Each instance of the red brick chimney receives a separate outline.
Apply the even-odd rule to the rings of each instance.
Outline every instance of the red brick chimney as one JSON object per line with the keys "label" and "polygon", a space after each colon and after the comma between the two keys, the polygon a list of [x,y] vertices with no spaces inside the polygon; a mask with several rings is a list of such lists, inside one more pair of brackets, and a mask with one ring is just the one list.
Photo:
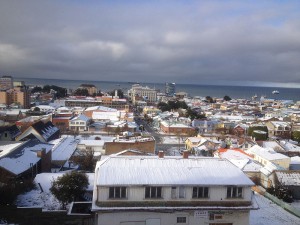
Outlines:
{"label": "red brick chimney", "polygon": [[164,152],[163,151],[159,151],[158,154],[159,159],[160,158],[164,158]]}
{"label": "red brick chimney", "polygon": [[190,153],[186,150],[184,151],[183,152],[183,158],[186,159],[188,158],[189,154]]}

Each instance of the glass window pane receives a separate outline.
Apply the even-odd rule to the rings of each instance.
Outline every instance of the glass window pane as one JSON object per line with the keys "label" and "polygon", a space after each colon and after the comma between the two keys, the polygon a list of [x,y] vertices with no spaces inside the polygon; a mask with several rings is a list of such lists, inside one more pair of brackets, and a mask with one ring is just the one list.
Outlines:
{"label": "glass window pane", "polygon": [[237,187],[233,187],[232,189],[233,189],[232,193],[232,197],[235,197],[233,198],[237,197]]}
{"label": "glass window pane", "polygon": [[145,190],[145,198],[150,198],[150,187],[146,187]]}
{"label": "glass window pane", "polygon": [[231,198],[232,197],[231,194],[231,187],[227,187],[227,198]]}
{"label": "glass window pane", "polygon": [[162,187],[157,187],[157,197],[160,198],[161,198],[161,195]]}
{"label": "glass window pane", "polygon": [[241,198],[242,196],[242,189],[244,188],[240,187],[238,189],[238,196],[237,197]]}
{"label": "glass window pane", "polygon": [[185,188],[183,187],[179,187],[179,198],[184,198],[185,196],[183,195],[185,195],[184,191],[185,193]]}
{"label": "glass window pane", "polygon": [[197,198],[198,197],[197,192],[198,188],[197,187],[193,187],[193,191],[192,196],[193,198]]}
{"label": "glass window pane", "polygon": [[116,187],[115,190],[115,198],[120,198],[121,197],[120,194],[120,187]]}
{"label": "glass window pane", "polygon": [[203,197],[207,198],[208,196],[208,187],[205,187],[204,190],[204,196]]}
{"label": "glass window pane", "polygon": [[114,198],[114,189],[115,188],[111,187],[109,189],[109,198]]}
{"label": "glass window pane", "polygon": [[121,198],[126,198],[126,187],[122,187],[121,190]]}

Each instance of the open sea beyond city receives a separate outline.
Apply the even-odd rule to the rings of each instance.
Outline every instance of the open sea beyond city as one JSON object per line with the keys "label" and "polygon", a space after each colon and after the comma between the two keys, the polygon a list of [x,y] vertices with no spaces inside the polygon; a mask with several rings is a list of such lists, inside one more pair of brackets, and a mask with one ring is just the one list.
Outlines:
{"label": "open sea beyond city", "polygon": [[[203,97],[208,96],[222,98],[226,95],[232,98],[238,98],[251,99],[252,96],[256,95],[259,99],[262,95],[266,98],[274,99],[279,100],[287,100],[300,101],[300,88],[267,87],[247,86],[214,85],[194,84],[182,84],[176,83],[176,92],[186,92],[189,96],[193,97],[198,96]],[[20,81],[24,81],[26,85],[35,86],[54,85],[74,90],[82,84],[92,84],[96,86],[99,90],[104,91],[111,91],[115,89],[120,89],[124,92],[131,88],[131,87],[134,82],[127,82],[99,81],[92,81],[74,80],[52,79],[23,78],[15,78],[15,80]],[[146,86],[160,90],[160,92],[164,92],[165,88],[165,83],[140,83],[141,85]],[[274,90],[278,91],[278,94],[271,94]]]}

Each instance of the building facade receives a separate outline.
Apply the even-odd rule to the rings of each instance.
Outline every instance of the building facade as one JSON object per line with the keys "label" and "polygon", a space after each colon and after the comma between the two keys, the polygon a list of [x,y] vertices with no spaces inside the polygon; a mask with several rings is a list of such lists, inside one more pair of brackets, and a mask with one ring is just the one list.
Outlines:
{"label": "building facade", "polygon": [[[187,158],[187,154],[184,153],[184,157],[164,157],[161,151],[158,156],[111,156],[103,157],[98,163],[96,167],[92,210],[95,214],[95,224],[101,225],[104,224],[108,225],[117,224],[161,225],[178,224],[202,225],[207,224],[212,225],[216,224],[231,225],[245,225],[249,224],[249,213],[251,209],[256,209],[251,199],[252,195],[251,187],[253,183],[243,172],[226,160],[210,158]],[[225,171],[221,173],[218,171]]]}
{"label": "building facade", "polygon": [[142,100],[147,102],[152,103],[157,101],[157,90],[147,87],[148,86],[144,87],[138,84],[134,84],[130,90],[128,90],[128,96],[130,100],[131,100],[133,104],[136,104],[137,102]]}
{"label": "building facade", "polygon": [[2,76],[0,79],[0,91],[5,91],[13,88],[13,78],[10,76]]}
{"label": "building facade", "polygon": [[30,91],[26,88],[14,88],[16,89],[11,89],[3,91],[0,91],[0,104],[7,104],[5,105],[17,104],[22,108],[28,109],[29,107],[30,109]]}
{"label": "building facade", "polygon": [[175,96],[176,92],[176,84],[174,83],[165,83],[165,94],[168,96]]}

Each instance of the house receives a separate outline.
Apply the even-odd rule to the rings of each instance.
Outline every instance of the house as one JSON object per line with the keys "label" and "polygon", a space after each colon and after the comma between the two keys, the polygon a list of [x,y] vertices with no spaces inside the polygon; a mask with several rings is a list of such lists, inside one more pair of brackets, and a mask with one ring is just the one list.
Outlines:
{"label": "house", "polygon": [[16,123],[15,123],[19,129],[23,132],[24,131],[29,127],[35,123],[39,122],[37,121],[42,121],[44,123],[48,123],[46,122],[51,121],[52,115],[42,115],[40,116],[29,116],[20,120],[16,121]]}
{"label": "house", "polygon": [[194,119],[192,122],[192,127],[197,128],[199,132],[200,133],[213,132],[213,131],[218,123],[218,121],[210,120],[202,120]]}
{"label": "house", "polygon": [[0,141],[11,141],[15,140],[16,137],[21,134],[21,132],[16,125],[11,125],[13,126],[5,127],[0,127]]}
{"label": "house", "polygon": [[196,130],[192,127],[178,122],[172,121],[168,120],[170,121],[161,121],[160,125],[160,129],[165,133],[172,134],[180,134],[187,135],[195,131]]}
{"label": "house", "polygon": [[104,146],[106,141],[112,142],[114,138],[114,137],[109,136],[105,137],[102,136],[100,140],[94,139],[95,140],[88,139],[90,140],[80,140],[77,146],[77,150],[80,151],[89,151],[94,153],[94,156],[104,155],[105,154],[105,150]]}
{"label": "house", "polygon": [[260,179],[260,170],[261,170],[263,166],[257,162],[255,162],[251,156],[242,150],[237,148],[233,149],[225,149],[221,148],[214,152],[214,157],[225,159],[229,160],[232,163],[242,170],[253,182],[258,183],[259,183]]}
{"label": "house", "polygon": [[262,147],[267,149],[271,149],[279,153],[284,153],[287,151],[276,141],[257,141],[257,144]]}
{"label": "house", "polygon": [[251,187],[253,183],[243,172],[227,160],[212,158],[188,158],[186,151],[183,157],[164,157],[163,152],[159,152],[159,157],[155,156],[112,156],[103,157],[97,164],[95,171],[95,179],[92,206],[92,210],[95,214],[95,224],[101,225],[130,224],[155,224],[159,225],[180,224],[200,225],[209,224],[226,224],[245,225],[249,224],[249,218],[250,210],[256,209],[255,203],[252,202],[252,194]]}
{"label": "house", "polygon": [[201,137],[188,137],[185,142],[185,149],[189,150],[189,151],[191,150],[199,144],[203,138]]}
{"label": "house", "polygon": [[290,123],[281,121],[270,121],[266,123],[266,125],[268,128],[268,133],[269,137],[275,137],[279,138],[290,139],[291,137],[291,127]]}
{"label": "house", "polygon": [[57,115],[53,115],[52,119],[52,123],[62,132],[68,131],[69,129],[69,125],[70,121],[73,117],[74,116],[70,116],[66,114],[59,114]]}
{"label": "house", "polygon": [[71,131],[78,131],[76,132],[83,131],[87,131],[88,129],[88,127],[91,123],[91,119],[83,114],[80,115],[73,118],[69,121],[69,127]]}
{"label": "house", "polygon": [[0,146],[0,169],[1,179],[10,178],[24,178],[33,177],[37,174],[43,172],[50,172],[51,168],[52,149],[53,145],[49,144],[43,143],[36,139],[23,142],[2,142]]}
{"label": "house", "polygon": [[256,145],[250,148],[246,151],[245,152],[250,155],[257,161],[263,165],[267,165],[269,162],[278,165],[286,170],[289,169],[291,158],[280,153],[275,152],[274,150],[268,149],[263,148],[257,145]]}
{"label": "house", "polygon": [[94,107],[89,107],[85,109],[83,113],[88,117],[93,119],[95,121],[111,121],[109,120],[118,121],[120,118],[120,111],[114,108],[111,108],[103,106],[92,106]]}
{"label": "house", "polygon": [[207,137],[207,138],[202,137],[200,142],[194,147],[193,146],[192,151],[194,151],[195,155],[200,156],[212,156],[212,152],[216,150],[220,147],[221,143],[220,141],[213,139]]}
{"label": "house", "polygon": [[247,130],[249,126],[245,124],[240,124],[236,125],[233,129],[233,134],[239,136],[246,136],[247,132]]}
{"label": "house", "polygon": [[115,154],[127,149],[133,149],[138,150],[144,153],[148,153],[153,154],[155,153],[155,146],[156,146],[154,137],[151,136],[147,137],[138,136],[136,137],[124,137],[116,136],[118,137],[111,141],[106,141],[104,145],[105,153],[106,155]]}
{"label": "house", "polygon": [[52,171],[55,172],[62,170],[70,169],[71,165],[71,162],[69,162],[70,159],[72,155],[73,155],[77,148],[77,146],[80,140],[72,136],[63,135],[61,138],[50,141],[51,142],[49,143],[54,145],[52,151]]}
{"label": "house", "polygon": [[38,121],[29,127],[19,136],[15,139],[18,141],[26,140],[31,139],[35,139],[35,138],[42,142],[48,142],[57,138],[59,138],[60,133],[59,129],[55,126],[54,126],[52,122],[49,121],[45,123],[41,122],[43,121]]}
{"label": "house", "polygon": [[283,187],[290,191],[293,197],[293,199],[299,200],[300,198],[300,171],[275,171],[274,181],[273,182],[275,188],[281,188]]}

